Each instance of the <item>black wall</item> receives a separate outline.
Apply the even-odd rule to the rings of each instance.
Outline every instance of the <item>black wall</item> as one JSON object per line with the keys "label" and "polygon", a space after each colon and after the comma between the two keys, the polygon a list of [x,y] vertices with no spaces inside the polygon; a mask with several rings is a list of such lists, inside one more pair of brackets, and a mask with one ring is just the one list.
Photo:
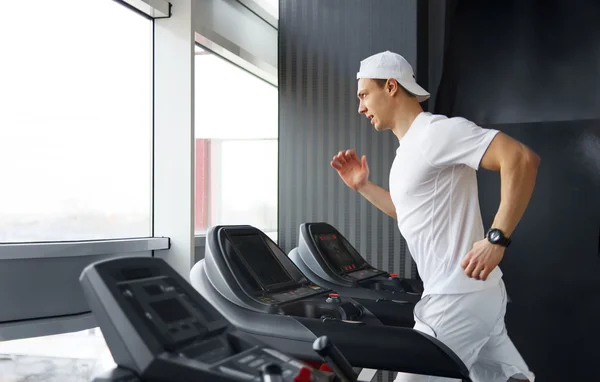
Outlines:
{"label": "black wall", "polygon": [[[483,126],[499,129],[528,145],[542,157],[536,188],[529,206],[513,237],[513,242],[501,264],[508,291],[513,301],[508,307],[507,326],[509,334],[540,381],[600,380],[600,370],[595,363],[600,334],[595,328],[600,318],[600,155],[600,3],[589,1],[447,1],[446,53],[442,78],[437,95],[435,113],[464,116]],[[480,202],[486,228],[492,223],[500,202],[500,180],[498,172],[479,171]]]}
{"label": "black wall", "polygon": [[402,54],[413,65],[419,77],[417,62],[417,0],[348,1],[344,0],[285,0],[280,3],[279,38],[280,163],[279,168],[279,243],[287,252],[297,245],[298,230],[301,222],[324,221],[336,226],[372,265],[388,271],[410,276],[414,271],[410,257],[406,255],[406,245],[399,233],[395,221],[374,208],[359,195],[346,187],[329,163],[340,150],[355,148],[360,155],[366,154],[371,172],[370,180],[387,189],[389,172],[398,144],[392,133],[376,133],[364,117],[357,115],[356,76],[361,60],[380,51],[389,50]]}
{"label": "black wall", "polygon": [[600,118],[600,77],[598,73],[600,65],[600,2],[585,0],[546,0],[542,1],[494,0],[485,1],[469,0],[448,0],[446,8],[448,14],[446,42],[446,58],[435,111],[445,115],[454,114],[487,124],[538,122]]}

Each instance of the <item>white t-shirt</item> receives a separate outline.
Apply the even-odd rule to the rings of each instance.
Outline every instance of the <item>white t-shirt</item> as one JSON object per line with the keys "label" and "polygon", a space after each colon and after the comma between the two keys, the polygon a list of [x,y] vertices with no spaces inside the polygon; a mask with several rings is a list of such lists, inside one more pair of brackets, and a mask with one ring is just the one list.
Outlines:
{"label": "white t-shirt", "polygon": [[400,231],[406,241],[424,284],[424,294],[452,294],[473,292],[497,285],[502,273],[498,266],[493,270],[485,281],[467,277],[460,265],[461,261],[472,248],[474,243],[485,238],[485,234],[479,204],[476,171],[485,152],[498,131],[483,128],[463,118],[454,118],[422,112],[414,121],[402,139],[391,168],[389,183],[391,197],[395,206]]}

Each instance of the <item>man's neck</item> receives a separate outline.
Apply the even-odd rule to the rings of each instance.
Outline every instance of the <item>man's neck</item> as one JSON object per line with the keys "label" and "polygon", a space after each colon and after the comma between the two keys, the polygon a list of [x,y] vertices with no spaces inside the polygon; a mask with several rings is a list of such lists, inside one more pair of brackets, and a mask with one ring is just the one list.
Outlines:
{"label": "man's neck", "polygon": [[419,114],[423,112],[423,110],[419,103],[415,101],[403,105],[397,109],[398,111],[395,117],[394,127],[392,129],[393,132],[400,141],[407,132],[412,124]]}

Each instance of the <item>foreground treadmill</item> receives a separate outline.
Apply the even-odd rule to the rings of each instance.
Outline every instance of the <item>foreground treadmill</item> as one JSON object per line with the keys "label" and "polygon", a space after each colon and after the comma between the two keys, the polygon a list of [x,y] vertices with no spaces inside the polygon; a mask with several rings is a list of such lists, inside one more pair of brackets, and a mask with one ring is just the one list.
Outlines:
{"label": "foreground treadmill", "polygon": [[313,344],[315,353],[327,360],[336,374],[315,370],[271,347],[266,346],[254,337],[236,329],[193,288],[161,258],[128,257],[106,260],[92,264],[85,268],[80,278],[85,296],[108,345],[115,362],[119,367],[97,377],[94,382],[180,382],[203,381],[227,382],[240,381],[308,381],[309,377],[318,382],[347,381],[357,380],[350,365],[342,359],[328,338],[320,338]]}
{"label": "foreground treadmill", "polygon": [[375,268],[368,263],[339,231],[327,223],[305,223],[300,225],[299,246],[291,250],[288,256],[308,279],[321,287],[334,289],[343,296],[379,300],[388,300],[407,303],[412,307],[420,300],[423,289],[421,281],[400,278],[396,275]]}
{"label": "foreground treadmill", "polygon": [[[251,334],[270,346],[277,348],[294,357],[307,361],[319,361],[310,347],[317,337],[326,336],[335,344],[353,367],[394,371],[469,380],[467,367],[449,348],[435,338],[410,328],[386,326],[370,311],[371,307],[359,304],[356,300],[340,296],[332,290],[318,286],[306,279],[281,249],[264,233],[252,226],[214,226],[207,233],[205,258],[194,265],[190,274],[190,282],[216,309],[241,331]],[[372,306],[386,307],[391,310],[404,305],[391,302],[386,304],[369,301]]]}

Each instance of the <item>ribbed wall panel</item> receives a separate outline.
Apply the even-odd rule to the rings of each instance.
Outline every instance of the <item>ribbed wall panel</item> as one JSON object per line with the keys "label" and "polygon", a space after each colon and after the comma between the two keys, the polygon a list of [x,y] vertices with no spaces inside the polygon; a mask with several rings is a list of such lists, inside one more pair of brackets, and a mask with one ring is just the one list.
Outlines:
{"label": "ribbed wall panel", "polygon": [[[346,187],[330,164],[331,158],[341,150],[352,148],[360,155],[367,154],[372,181],[387,189],[390,168],[399,143],[391,132],[377,133],[365,118],[357,114],[356,75],[361,59],[378,52],[388,50],[400,53],[417,69],[417,0],[387,0],[369,1],[347,0],[282,0],[280,6],[279,35],[280,152],[279,175],[279,242],[283,249],[288,252],[297,245],[299,225],[304,222],[321,221],[330,223],[343,233],[367,260],[376,267],[404,275],[414,275],[415,270],[407,254],[406,245],[397,228],[396,222],[375,208],[355,192]],[[392,377],[385,372],[384,379]]]}

